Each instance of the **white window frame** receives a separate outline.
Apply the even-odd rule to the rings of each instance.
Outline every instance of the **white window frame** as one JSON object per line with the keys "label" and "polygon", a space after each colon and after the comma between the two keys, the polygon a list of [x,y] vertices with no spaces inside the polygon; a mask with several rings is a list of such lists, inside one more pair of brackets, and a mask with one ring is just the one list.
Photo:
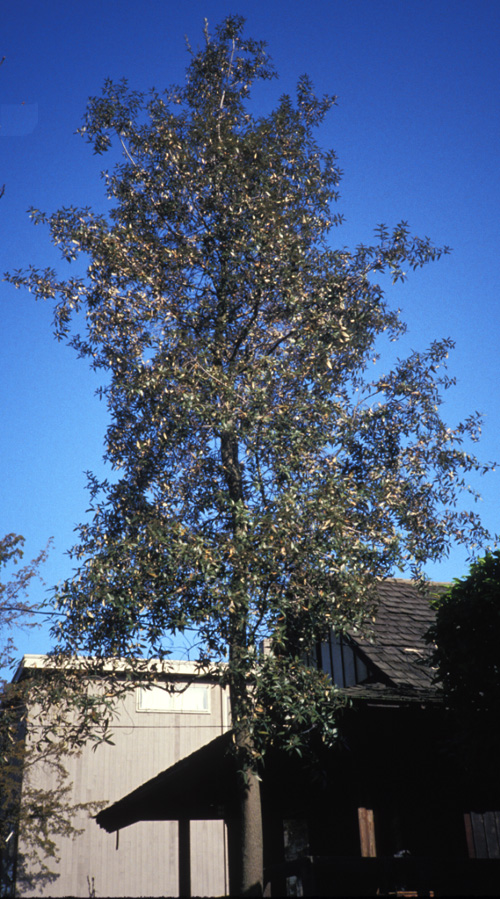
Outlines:
{"label": "white window frame", "polygon": [[[210,685],[206,683],[175,684],[173,691],[157,684],[147,688],[138,686],[136,693],[136,708],[138,713],[159,714],[210,714]],[[202,691],[206,692],[203,707],[193,707],[189,701],[193,694]],[[158,703],[154,703],[154,696],[158,697]],[[148,703],[148,696],[151,701]]]}

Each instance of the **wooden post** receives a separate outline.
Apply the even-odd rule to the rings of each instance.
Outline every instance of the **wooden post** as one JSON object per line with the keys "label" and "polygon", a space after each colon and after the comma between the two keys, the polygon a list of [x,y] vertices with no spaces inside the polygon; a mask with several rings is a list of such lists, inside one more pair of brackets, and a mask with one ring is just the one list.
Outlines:
{"label": "wooden post", "polygon": [[468,812],[464,812],[464,822],[466,838],[468,853],[469,858],[475,858],[476,854],[474,840],[472,824],[471,819],[471,814]]}
{"label": "wooden post", "polygon": [[376,847],[374,819],[374,813],[372,809],[361,807],[358,810],[358,815],[360,839],[361,853],[362,857],[377,857]]}
{"label": "wooden post", "polygon": [[191,869],[190,854],[190,819],[179,819],[178,824],[178,868],[179,890],[179,896],[188,899],[191,897]]}

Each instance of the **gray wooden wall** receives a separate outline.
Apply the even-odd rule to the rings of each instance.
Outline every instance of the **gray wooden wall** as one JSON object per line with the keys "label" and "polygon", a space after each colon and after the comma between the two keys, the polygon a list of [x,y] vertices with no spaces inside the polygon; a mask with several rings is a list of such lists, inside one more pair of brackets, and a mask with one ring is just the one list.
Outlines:
{"label": "gray wooden wall", "polygon": [[[218,685],[209,684],[209,708],[202,712],[140,711],[138,690],[129,694],[119,706],[112,729],[115,746],[102,745],[95,752],[88,744],[79,757],[68,759],[67,766],[72,787],[70,799],[72,803],[103,800],[109,805],[228,729],[228,710],[227,697]],[[178,896],[178,822],[140,822],[120,831],[119,840],[100,829],[94,820],[83,814],[74,823],[84,831],[74,839],[60,839],[58,848],[62,861],[54,867],[58,875],[54,883],[18,895],[48,897],[103,897]],[[220,896],[227,893],[227,877],[224,824],[220,821],[193,821],[191,825],[192,895]],[[49,788],[51,775],[41,763],[31,776],[45,788]]]}

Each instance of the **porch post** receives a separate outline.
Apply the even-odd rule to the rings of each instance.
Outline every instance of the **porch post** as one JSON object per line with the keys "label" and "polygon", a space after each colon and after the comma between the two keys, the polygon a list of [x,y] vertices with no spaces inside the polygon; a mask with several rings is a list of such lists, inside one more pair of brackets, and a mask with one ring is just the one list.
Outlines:
{"label": "porch post", "polygon": [[190,847],[190,819],[178,819],[178,868],[179,890],[179,896],[188,899],[191,897],[191,870]]}
{"label": "porch post", "polygon": [[358,811],[359,831],[360,835],[361,857],[376,857],[377,854],[376,847],[374,817],[373,809],[363,807],[359,807]]}

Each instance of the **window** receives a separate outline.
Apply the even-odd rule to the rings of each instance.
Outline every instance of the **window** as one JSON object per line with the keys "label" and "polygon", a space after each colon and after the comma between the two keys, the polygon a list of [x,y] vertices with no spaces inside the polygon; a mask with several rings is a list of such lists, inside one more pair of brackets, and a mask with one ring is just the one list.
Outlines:
{"label": "window", "polygon": [[335,685],[343,688],[364,682],[368,676],[368,670],[365,664],[355,651],[348,641],[331,632],[328,640],[318,644],[318,667],[328,674]]}
{"label": "window", "polygon": [[138,694],[137,707],[138,711],[151,712],[195,712],[202,713],[209,712],[209,685],[195,683],[187,685],[177,684],[173,692],[161,686],[153,686],[149,688],[138,688]]}

